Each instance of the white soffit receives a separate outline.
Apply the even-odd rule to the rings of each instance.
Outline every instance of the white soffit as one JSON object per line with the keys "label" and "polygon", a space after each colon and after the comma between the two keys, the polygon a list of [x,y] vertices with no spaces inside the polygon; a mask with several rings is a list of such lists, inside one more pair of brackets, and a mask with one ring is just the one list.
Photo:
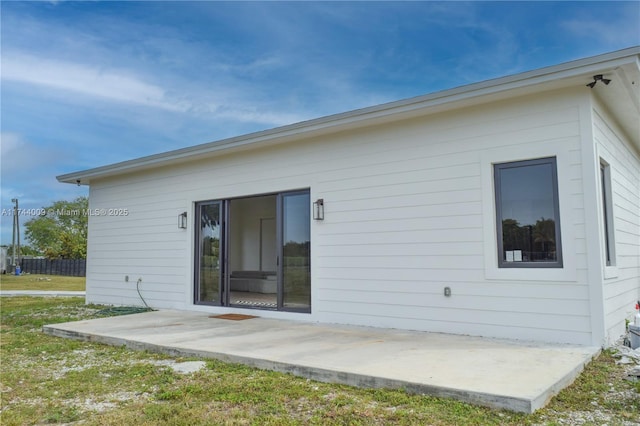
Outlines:
{"label": "white soffit", "polygon": [[635,64],[627,64],[616,68],[603,76],[612,80],[608,86],[597,84],[594,88],[595,96],[599,98],[615,118],[626,134],[636,146],[638,152],[640,153],[640,57]]}

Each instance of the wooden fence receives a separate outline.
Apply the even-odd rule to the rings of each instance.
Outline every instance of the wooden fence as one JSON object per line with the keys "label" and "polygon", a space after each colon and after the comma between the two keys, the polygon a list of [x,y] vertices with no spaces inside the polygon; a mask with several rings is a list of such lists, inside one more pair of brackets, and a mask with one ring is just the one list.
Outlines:
{"label": "wooden fence", "polygon": [[54,275],[73,276],[86,276],[86,259],[21,259],[21,271],[25,273]]}

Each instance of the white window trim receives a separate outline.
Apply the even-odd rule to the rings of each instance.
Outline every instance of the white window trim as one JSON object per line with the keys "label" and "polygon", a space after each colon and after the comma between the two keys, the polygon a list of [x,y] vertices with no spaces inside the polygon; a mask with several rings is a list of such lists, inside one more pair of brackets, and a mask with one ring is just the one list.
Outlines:
{"label": "white window trim", "polygon": [[[567,146],[559,141],[545,143],[539,143],[529,146],[518,145],[487,150],[481,153],[482,194],[483,213],[485,278],[491,280],[546,281],[577,281],[575,258],[576,254],[574,244],[575,238],[573,214],[572,196],[570,192],[569,175],[570,162],[569,153],[557,150],[559,146]],[[563,268],[498,268],[498,259],[494,181],[493,174],[494,164],[534,159],[545,157],[556,157],[560,218],[560,227],[562,235],[561,247],[563,255]]]}

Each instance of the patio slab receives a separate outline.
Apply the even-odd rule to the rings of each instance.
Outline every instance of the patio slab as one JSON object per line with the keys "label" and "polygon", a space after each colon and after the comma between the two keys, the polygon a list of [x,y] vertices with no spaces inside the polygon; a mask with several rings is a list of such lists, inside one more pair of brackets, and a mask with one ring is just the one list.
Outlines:
{"label": "patio slab", "polygon": [[204,313],[166,310],[43,326],[44,332],[56,336],[183,356],[198,356],[245,364],[259,368],[289,373],[324,382],[331,382],[363,387],[402,388],[410,392],[453,398],[469,403],[530,413],[542,407],[556,394],[573,381],[600,348],[570,345],[538,343],[423,332],[300,322],[256,317],[239,321],[211,317]]}

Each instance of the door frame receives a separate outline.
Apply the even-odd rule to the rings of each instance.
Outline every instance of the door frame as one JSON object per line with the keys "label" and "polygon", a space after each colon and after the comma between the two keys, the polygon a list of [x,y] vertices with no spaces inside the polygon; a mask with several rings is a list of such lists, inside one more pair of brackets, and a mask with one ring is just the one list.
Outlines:
{"label": "door frame", "polygon": [[[285,308],[284,302],[285,292],[285,282],[284,265],[285,261],[284,250],[285,243],[284,238],[284,201],[285,197],[289,196],[308,195],[309,200],[308,211],[308,221],[311,221],[311,204],[310,189],[304,190],[295,190],[278,193],[277,200],[277,221],[276,225],[277,233],[277,305],[279,311],[306,313],[311,313],[311,297],[308,306],[299,308]],[[311,252],[309,248],[309,276],[310,280],[309,287],[311,293]],[[309,235],[309,245],[310,243],[311,235]]]}
{"label": "door frame", "polygon": [[201,210],[201,206],[219,205],[219,224],[220,230],[219,245],[218,249],[219,253],[218,261],[219,263],[218,292],[217,300],[223,300],[224,292],[224,284],[226,272],[226,261],[224,258],[227,252],[226,245],[226,240],[227,234],[225,230],[227,225],[225,210],[226,210],[226,200],[205,200],[207,201],[196,202],[194,212],[194,256],[192,260],[194,265],[193,298],[194,304],[216,306],[222,305],[213,301],[204,301],[200,300],[201,286],[201,277],[200,254],[201,250],[200,231],[201,219],[202,215]]}
{"label": "door frame", "polygon": [[[285,308],[284,303],[284,276],[283,265],[284,261],[283,250],[284,224],[283,207],[284,198],[289,195],[311,194],[309,188],[300,189],[238,197],[198,201],[194,203],[194,252],[192,260],[194,266],[193,293],[193,303],[197,305],[229,307],[247,309],[272,310],[286,312],[311,313],[311,299],[308,307],[300,308]],[[275,220],[276,236],[275,240],[276,246],[276,274],[277,290],[276,294],[277,306],[274,310],[258,306],[230,305],[230,285],[229,254],[231,235],[230,223],[233,219],[230,215],[230,204],[235,200],[247,199],[267,196],[276,195],[276,213]],[[200,301],[200,276],[201,248],[200,238],[201,206],[219,204],[220,208],[220,239],[219,268],[220,272],[218,290],[218,299],[214,301]],[[309,275],[311,270],[311,254],[309,249]],[[307,220],[311,221],[310,213],[312,209],[309,205],[309,216]]]}

